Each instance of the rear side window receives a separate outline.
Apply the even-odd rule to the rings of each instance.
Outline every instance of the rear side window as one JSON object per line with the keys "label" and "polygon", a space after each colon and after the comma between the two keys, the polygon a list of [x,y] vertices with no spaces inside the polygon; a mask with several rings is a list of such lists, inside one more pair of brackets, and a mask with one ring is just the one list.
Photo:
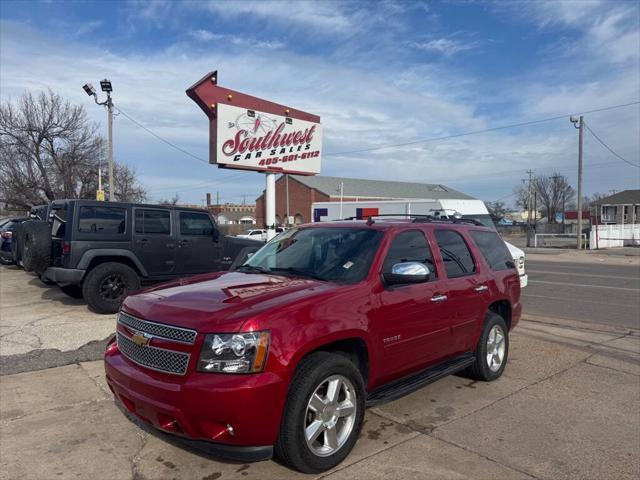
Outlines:
{"label": "rear side window", "polygon": [[123,234],[125,231],[126,209],[122,208],[102,206],[82,206],[79,210],[79,232],[86,233],[113,234]]}
{"label": "rear side window", "polygon": [[452,230],[436,230],[435,235],[444,263],[445,269],[449,278],[454,278],[472,274],[476,271],[476,267],[472,255],[463,238],[460,234]]}
{"label": "rear side window", "polygon": [[394,264],[405,262],[417,262],[425,264],[431,272],[431,279],[436,279],[436,273],[432,258],[432,255],[423,232],[416,230],[400,232],[393,240],[386,257],[383,266],[383,273],[390,273]]}
{"label": "rear side window", "polygon": [[141,234],[170,234],[170,212],[165,210],[145,210],[137,209],[135,215],[135,232]]}
{"label": "rear side window", "polygon": [[208,214],[204,213],[188,212],[180,212],[180,231],[181,235],[194,235],[211,236],[213,233],[213,224]]}
{"label": "rear side window", "polygon": [[507,247],[498,234],[494,232],[476,231],[470,231],[470,235],[491,269],[495,271],[513,268],[513,261]]}

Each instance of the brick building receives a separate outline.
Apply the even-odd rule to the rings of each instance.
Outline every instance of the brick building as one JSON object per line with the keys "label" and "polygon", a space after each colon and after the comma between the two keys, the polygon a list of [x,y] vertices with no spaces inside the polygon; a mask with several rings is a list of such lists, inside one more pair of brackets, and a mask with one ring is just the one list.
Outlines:
{"label": "brick building", "polygon": [[[276,224],[281,225],[286,224],[287,184],[288,182],[289,215],[295,224],[312,222],[311,211],[313,202],[340,201],[340,191],[342,185],[343,201],[419,199],[471,199],[472,197],[443,185],[358,179],[320,176],[309,176],[287,175],[282,175],[276,181]],[[260,227],[265,227],[265,191],[256,200],[256,224]]]}

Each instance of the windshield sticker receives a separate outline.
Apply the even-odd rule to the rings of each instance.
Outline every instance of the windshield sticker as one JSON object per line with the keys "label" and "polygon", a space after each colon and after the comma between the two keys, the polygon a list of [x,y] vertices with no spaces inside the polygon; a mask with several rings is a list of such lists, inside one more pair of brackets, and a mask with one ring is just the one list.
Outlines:
{"label": "windshield sticker", "polygon": [[353,262],[349,261],[347,262],[343,265],[344,270],[345,269],[348,269],[352,267],[354,264]]}

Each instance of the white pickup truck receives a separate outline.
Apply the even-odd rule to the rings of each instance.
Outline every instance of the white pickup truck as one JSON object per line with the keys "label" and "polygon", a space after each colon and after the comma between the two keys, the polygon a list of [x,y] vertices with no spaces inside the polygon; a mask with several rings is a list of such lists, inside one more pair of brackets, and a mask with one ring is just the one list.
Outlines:
{"label": "white pickup truck", "polygon": [[[405,199],[403,200],[353,201],[339,202],[316,202],[312,204],[311,213],[314,222],[335,220],[353,217],[359,217],[366,218],[370,215],[397,215],[401,217],[407,215],[426,215],[441,216],[445,218],[461,216],[461,218],[474,219],[492,228],[496,228],[483,201],[474,199],[459,199],[417,200]],[[505,240],[505,242],[519,271],[521,288],[527,287],[528,277],[525,271],[525,252]]]}

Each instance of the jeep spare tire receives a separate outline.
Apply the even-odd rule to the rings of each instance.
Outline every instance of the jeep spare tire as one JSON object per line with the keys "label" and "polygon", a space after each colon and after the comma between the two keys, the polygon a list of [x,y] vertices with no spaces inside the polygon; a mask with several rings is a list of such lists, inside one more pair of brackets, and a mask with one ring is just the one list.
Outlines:
{"label": "jeep spare tire", "polygon": [[98,265],[88,272],[82,284],[82,292],[85,300],[93,311],[104,314],[111,313],[117,313],[126,296],[134,292],[140,288],[140,279],[137,273],[131,268],[123,263],[113,262],[107,262]]}
{"label": "jeep spare tire", "polygon": [[39,221],[28,221],[23,223],[23,241],[22,260],[25,271],[33,271],[40,274],[44,272],[50,264],[51,256],[51,227],[47,222]]}
{"label": "jeep spare tire", "polygon": [[23,224],[18,224],[13,228],[11,248],[12,258],[15,265],[19,265],[22,257],[23,228]]}

